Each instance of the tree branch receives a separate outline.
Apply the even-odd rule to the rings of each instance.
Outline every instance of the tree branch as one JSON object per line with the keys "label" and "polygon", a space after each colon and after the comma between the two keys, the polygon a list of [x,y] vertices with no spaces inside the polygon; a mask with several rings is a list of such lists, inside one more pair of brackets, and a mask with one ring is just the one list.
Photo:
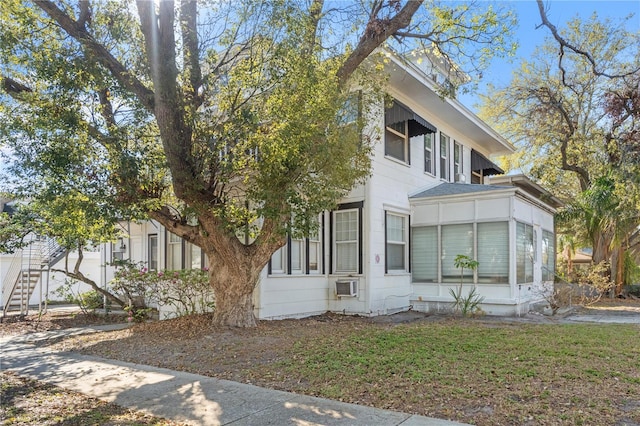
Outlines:
{"label": "tree branch", "polygon": [[340,82],[344,84],[358,67],[372,52],[397,31],[408,26],[416,12],[422,4],[422,1],[410,0],[404,6],[393,18],[384,20],[377,18],[377,15],[371,17],[356,47],[339,69],[337,73]]}
{"label": "tree branch", "polygon": [[141,103],[148,111],[153,112],[154,108],[154,99],[153,92],[146,87],[137,79],[102,45],[94,40],[85,28],[83,23],[76,22],[71,17],[61,10],[51,0],[41,0],[34,3],[46,13],[66,32],[83,46],[88,53],[87,58],[92,58],[100,64],[108,69],[123,87],[135,94]]}
{"label": "tree branch", "polygon": [[18,82],[14,80],[9,77],[2,77],[2,86],[5,92],[13,96],[27,92],[28,93],[34,92],[31,88]]}
{"label": "tree branch", "polygon": [[204,240],[200,233],[200,225],[190,225],[186,224],[183,218],[173,209],[165,205],[159,209],[149,212],[149,217],[156,220],[164,226],[169,231],[200,247],[204,244]]}
{"label": "tree branch", "polygon": [[536,0],[542,21],[542,25],[547,27],[551,32],[554,38],[560,44],[559,67],[562,72],[563,85],[564,83],[566,86],[565,79],[566,72],[562,65],[562,61],[564,57],[564,48],[568,49],[579,55],[581,55],[591,64],[592,71],[595,75],[610,78],[621,78],[635,74],[640,68],[631,71],[623,74],[609,74],[598,70],[596,62],[592,55],[588,52],[577,47],[570,43],[563,37],[559,33],[557,29],[548,19],[544,5],[542,0]]}
{"label": "tree branch", "polygon": [[78,258],[75,263],[73,271],[69,271],[68,264],[68,255],[65,261],[65,270],[57,269],[51,269],[51,271],[63,273],[68,277],[89,285],[96,291],[115,303],[121,307],[127,306],[127,303],[100,286],[94,281],[87,277],[79,270],[84,257],[80,244],[78,247]]}
{"label": "tree branch", "polygon": [[197,14],[198,8],[196,0],[183,0],[181,5],[180,16],[183,44],[183,60],[187,77],[188,84],[184,87],[184,95],[187,102],[191,104],[194,110],[202,104],[203,98],[197,94],[202,83],[202,75],[201,71],[199,50],[197,28]]}

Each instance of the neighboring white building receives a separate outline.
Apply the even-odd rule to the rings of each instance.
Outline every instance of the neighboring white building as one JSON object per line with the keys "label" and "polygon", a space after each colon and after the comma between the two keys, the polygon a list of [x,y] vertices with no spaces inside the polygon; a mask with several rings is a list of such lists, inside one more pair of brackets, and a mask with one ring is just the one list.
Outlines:
{"label": "neighboring white building", "polygon": [[[78,257],[77,253],[67,253],[51,239],[38,237],[32,234],[25,235],[25,240],[32,242],[22,249],[10,254],[0,253],[0,284],[2,288],[0,295],[0,305],[3,315],[11,311],[27,312],[29,306],[43,305],[46,300],[59,300],[62,298],[55,292],[59,287],[65,284],[66,275],[59,272],[53,272],[52,269],[64,270],[66,258],[72,270]],[[100,250],[84,251],[81,272],[91,279],[97,282],[104,281],[104,270]],[[0,200],[0,212],[11,214],[13,210],[13,203],[8,200]],[[77,282],[73,286],[74,293],[82,293],[92,289],[89,285]]]}
{"label": "neighboring white building", "polygon": [[[448,80],[438,72],[441,68],[411,62],[395,54],[388,54],[389,94],[395,101],[385,109],[382,99],[368,130],[385,129],[373,152],[371,177],[340,202],[337,210],[321,214],[319,235],[304,239],[289,239],[287,245],[275,253],[264,271],[254,294],[255,315],[262,320],[308,316],[328,311],[365,315],[382,315],[409,309],[431,312],[451,309],[452,299],[448,289],[458,286],[461,272],[453,267],[453,257],[464,254],[479,260],[479,269],[465,276],[465,290],[475,286],[484,300],[482,308],[487,314],[510,315],[526,313],[531,304],[544,300],[543,294],[552,285],[555,260],[554,214],[558,201],[523,176],[492,178],[489,186],[485,176],[499,174],[503,171],[488,159],[492,155],[511,154],[514,149],[511,144],[454,98],[443,98],[437,93]],[[146,262],[149,269],[172,269],[205,267],[205,259],[200,249],[182,240],[154,221],[128,225],[129,238],[105,247],[106,258],[117,257]],[[107,270],[107,280],[112,276],[114,270]]]}

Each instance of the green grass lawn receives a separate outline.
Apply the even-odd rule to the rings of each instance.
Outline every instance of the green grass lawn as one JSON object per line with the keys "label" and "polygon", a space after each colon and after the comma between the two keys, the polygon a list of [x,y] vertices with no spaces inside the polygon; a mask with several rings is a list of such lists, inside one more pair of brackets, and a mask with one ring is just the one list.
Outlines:
{"label": "green grass lawn", "polygon": [[514,325],[451,320],[446,322],[413,324],[390,327],[361,327],[298,341],[289,356],[272,367],[272,374],[285,377],[290,390],[310,393],[318,396],[482,424],[615,424],[619,422],[640,422],[640,330],[638,326],[615,325]]}

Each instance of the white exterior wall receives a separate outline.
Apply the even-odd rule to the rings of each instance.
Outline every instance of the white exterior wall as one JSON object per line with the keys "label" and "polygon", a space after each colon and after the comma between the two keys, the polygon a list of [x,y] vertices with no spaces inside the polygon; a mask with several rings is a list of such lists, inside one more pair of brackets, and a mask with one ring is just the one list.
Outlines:
{"label": "white exterior wall", "polygon": [[[36,305],[47,300],[45,299],[57,301],[64,300],[54,292],[66,282],[66,275],[60,272],[51,272],[47,283],[47,271],[42,273],[42,277],[29,300],[29,305]],[[98,251],[83,251],[83,259],[80,270],[84,275],[98,283],[101,283],[101,253]],[[13,254],[0,254],[0,285],[4,284],[4,281],[9,269],[14,256]],[[73,287],[74,292],[81,293],[92,290],[88,284],[76,282]],[[69,254],[68,260],[70,269],[72,270],[78,258],[77,251]],[[62,259],[51,269],[64,269],[66,260]],[[4,295],[0,292],[0,306],[4,306]]]}

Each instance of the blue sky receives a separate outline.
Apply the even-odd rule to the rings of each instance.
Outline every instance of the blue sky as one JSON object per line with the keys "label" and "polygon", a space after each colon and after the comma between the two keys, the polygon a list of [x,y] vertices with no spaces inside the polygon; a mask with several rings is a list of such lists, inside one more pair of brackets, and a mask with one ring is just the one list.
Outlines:
{"label": "blue sky", "polygon": [[[490,68],[484,73],[484,77],[479,86],[479,92],[483,94],[488,82],[498,87],[506,86],[510,82],[512,69],[517,68],[521,58],[528,58],[536,47],[543,44],[545,37],[550,36],[550,32],[546,27],[536,28],[541,22],[536,1],[532,0],[515,0],[507,2],[517,12],[519,24],[516,33],[516,38],[520,46],[515,57],[510,62],[506,60],[494,60]],[[628,29],[636,32],[640,31],[640,0],[590,0],[577,1],[569,0],[546,0],[547,15],[551,23],[560,29],[564,27],[567,22],[578,16],[582,19],[588,19],[595,11],[600,19],[609,18],[616,22],[633,13],[634,17],[626,24]],[[475,111],[476,96],[470,95],[462,95],[459,99],[464,105]]]}

